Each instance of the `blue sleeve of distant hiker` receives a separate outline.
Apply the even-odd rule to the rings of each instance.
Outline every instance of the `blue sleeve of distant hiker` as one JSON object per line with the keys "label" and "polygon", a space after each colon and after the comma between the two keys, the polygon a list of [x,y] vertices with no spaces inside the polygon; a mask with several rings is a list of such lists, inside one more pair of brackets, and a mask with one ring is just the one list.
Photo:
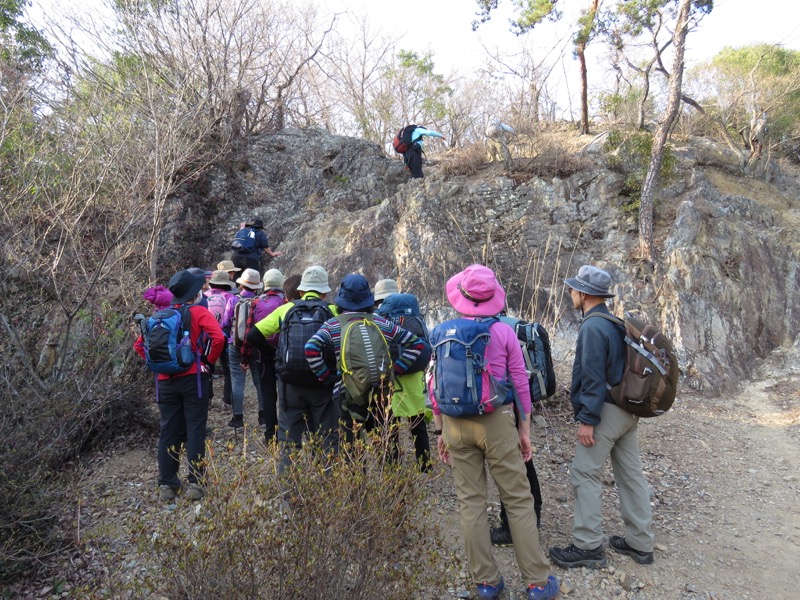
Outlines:
{"label": "blue sleeve of distant hiker", "polygon": [[412,142],[421,142],[421,137],[425,135],[432,137],[444,138],[443,134],[435,131],[426,129],[421,127],[417,127],[412,135]]}

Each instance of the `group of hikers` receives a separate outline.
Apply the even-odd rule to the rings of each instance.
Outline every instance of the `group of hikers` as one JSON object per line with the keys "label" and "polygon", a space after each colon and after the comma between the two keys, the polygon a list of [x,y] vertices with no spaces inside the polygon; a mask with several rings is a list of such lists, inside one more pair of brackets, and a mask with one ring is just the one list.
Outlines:
{"label": "group of hikers", "polygon": [[[390,433],[384,456],[387,461],[400,461],[399,426],[403,419],[410,425],[417,467],[424,473],[432,468],[427,424],[432,416],[438,458],[452,469],[468,566],[480,598],[498,598],[506,585],[491,551],[491,545],[512,545],[529,600],[556,599],[560,588],[540,543],[542,495],[532,459],[530,417],[533,404],[546,394],[541,372],[533,377],[520,332],[527,325],[505,316],[505,291],[491,268],[475,264],[452,276],[445,285],[446,298],[458,316],[428,331],[414,295],[402,292],[396,280],[382,278],[372,287],[363,274],[347,274],[333,293],[326,269],[312,264],[300,275],[285,276],[275,268],[263,273],[224,259],[213,273],[194,268],[178,271],[165,287],[152,288],[144,293],[156,310],[151,317],[140,317],[141,331],[134,348],[157,374],[156,396],[160,413],[158,456],[160,498],[171,502],[179,492],[192,501],[203,497],[205,443],[215,364],[220,363],[223,376],[222,402],[232,408],[230,426],[237,433],[244,425],[244,382],[249,370],[258,396],[258,421],[268,443],[276,439],[281,449],[280,473],[291,467],[291,454],[303,445],[305,433],[317,434],[325,448],[336,453],[342,439],[352,441],[360,432],[383,428]],[[550,560],[563,568],[606,566],[601,508],[603,463],[610,457],[619,491],[625,534],[608,538],[609,547],[645,565],[653,562],[652,514],[637,441],[637,416],[618,407],[608,390],[622,381],[625,364],[625,330],[606,307],[605,299],[613,297],[609,273],[588,264],[566,281],[574,307],[584,317],[578,337],[570,394],[577,425],[577,444],[570,477],[576,498],[572,544],[548,549]],[[501,498],[501,524],[490,529],[487,511],[487,465]],[[188,458],[188,484],[183,487],[178,475],[181,444]],[[266,235],[259,248],[269,248]]]}

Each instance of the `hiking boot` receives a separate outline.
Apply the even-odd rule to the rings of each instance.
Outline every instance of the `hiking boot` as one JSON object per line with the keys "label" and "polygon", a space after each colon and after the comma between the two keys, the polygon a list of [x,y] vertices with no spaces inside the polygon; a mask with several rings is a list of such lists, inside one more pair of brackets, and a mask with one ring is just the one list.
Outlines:
{"label": "hiking boot", "polygon": [[160,500],[165,501],[170,501],[175,500],[177,493],[180,489],[180,487],[175,487],[168,485],[159,485],[159,496]]}
{"label": "hiking boot", "polygon": [[236,415],[229,421],[228,426],[232,428],[238,432],[240,430],[244,428],[243,415]]}
{"label": "hiking boot", "polygon": [[201,500],[204,496],[204,490],[199,484],[195,483],[190,483],[187,487],[183,495],[187,500],[196,501]]}
{"label": "hiking boot", "polygon": [[551,575],[544,586],[536,586],[532,584],[527,587],[527,600],[552,600],[558,597],[560,589],[557,579]]}
{"label": "hiking boot", "polygon": [[494,599],[499,597],[504,588],[504,580],[502,576],[497,584],[493,585],[486,582],[477,585],[478,597],[484,599]]}
{"label": "hiking boot", "polygon": [[654,561],[654,557],[653,552],[646,552],[637,550],[628,545],[623,536],[611,536],[609,539],[609,546],[617,552],[628,555],[634,559],[638,564],[652,564]]}
{"label": "hiking boot", "polygon": [[266,432],[266,420],[265,416],[264,411],[259,411],[258,414],[258,420],[259,428],[262,432]]}
{"label": "hiking boot", "polygon": [[605,567],[607,563],[607,559],[602,544],[593,550],[587,550],[581,549],[572,544],[565,548],[551,547],[549,550],[550,559],[556,564],[564,568],[574,568],[578,567],[597,568]]}
{"label": "hiking boot", "polygon": [[491,543],[496,546],[511,546],[513,543],[510,531],[507,527],[502,527],[491,528],[490,533]]}

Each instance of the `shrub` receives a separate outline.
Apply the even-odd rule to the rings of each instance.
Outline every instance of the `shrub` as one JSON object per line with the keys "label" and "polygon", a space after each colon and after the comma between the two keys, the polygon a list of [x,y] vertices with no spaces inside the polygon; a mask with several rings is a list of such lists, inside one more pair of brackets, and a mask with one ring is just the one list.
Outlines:
{"label": "shrub", "polygon": [[324,453],[315,438],[293,455],[293,466],[282,475],[277,474],[278,450],[274,447],[257,460],[233,455],[223,461],[210,454],[206,500],[185,510],[161,512],[155,520],[141,521],[133,528],[138,548],[149,568],[123,586],[140,596],[155,592],[171,598],[288,599],[346,598],[355,600],[382,597],[397,599],[418,597],[420,590],[435,584],[440,533],[432,530],[425,506],[424,479],[409,460],[399,464],[383,461],[383,440],[371,435],[368,440],[344,445],[338,456]]}
{"label": "shrub", "polygon": [[[69,360],[62,363],[63,376],[53,377],[46,366],[59,360],[48,356],[51,351],[57,355],[60,349],[47,345],[48,330],[56,327],[51,316],[38,314],[23,302],[16,303],[12,296],[6,306],[6,310],[27,310],[9,322],[4,313],[0,318],[6,335],[0,345],[6,360],[0,371],[0,399],[3,409],[0,419],[0,519],[0,582],[10,581],[33,567],[42,566],[44,558],[68,542],[57,530],[58,519],[64,515],[64,464],[82,452],[111,438],[121,431],[130,432],[137,423],[154,428],[155,422],[148,410],[144,382],[130,370],[120,336],[124,337],[122,318],[110,312],[83,316],[78,320],[81,331],[74,346],[68,349]],[[39,366],[33,364],[32,351],[40,349]],[[11,322],[25,323],[28,328],[12,329]]]}
{"label": "shrub", "polygon": [[[652,149],[653,137],[651,133],[638,131],[626,133],[619,130],[611,130],[605,144],[605,150],[610,153],[608,166],[626,175],[622,189],[620,193],[631,200],[622,208],[627,212],[637,212],[640,205],[641,189],[649,166]],[[662,164],[659,171],[659,178],[662,182],[668,180],[675,172],[677,159],[672,149],[671,145],[667,144],[664,149]]]}
{"label": "shrub", "polygon": [[477,173],[479,169],[485,165],[487,160],[487,155],[485,146],[481,143],[474,143],[458,150],[450,151],[442,164],[441,171],[444,175],[450,177],[458,175],[468,176]]}

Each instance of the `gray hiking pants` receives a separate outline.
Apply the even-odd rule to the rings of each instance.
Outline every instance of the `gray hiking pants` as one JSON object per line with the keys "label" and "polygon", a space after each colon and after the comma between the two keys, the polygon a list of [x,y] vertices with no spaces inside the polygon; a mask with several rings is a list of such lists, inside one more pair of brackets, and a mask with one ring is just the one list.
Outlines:
{"label": "gray hiking pants", "polygon": [[575,496],[575,507],[573,533],[574,543],[578,548],[589,550],[599,546],[604,542],[602,506],[602,469],[606,459],[610,457],[615,480],[619,491],[620,510],[625,526],[624,536],[628,544],[635,549],[646,552],[653,552],[652,514],[647,483],[644,477],[637,436],[638,417],[610,403],[604,403],[601,414],[601,421],[594,429],[595,446],[587,447],[578,442],[572,466],[571,481]]}

